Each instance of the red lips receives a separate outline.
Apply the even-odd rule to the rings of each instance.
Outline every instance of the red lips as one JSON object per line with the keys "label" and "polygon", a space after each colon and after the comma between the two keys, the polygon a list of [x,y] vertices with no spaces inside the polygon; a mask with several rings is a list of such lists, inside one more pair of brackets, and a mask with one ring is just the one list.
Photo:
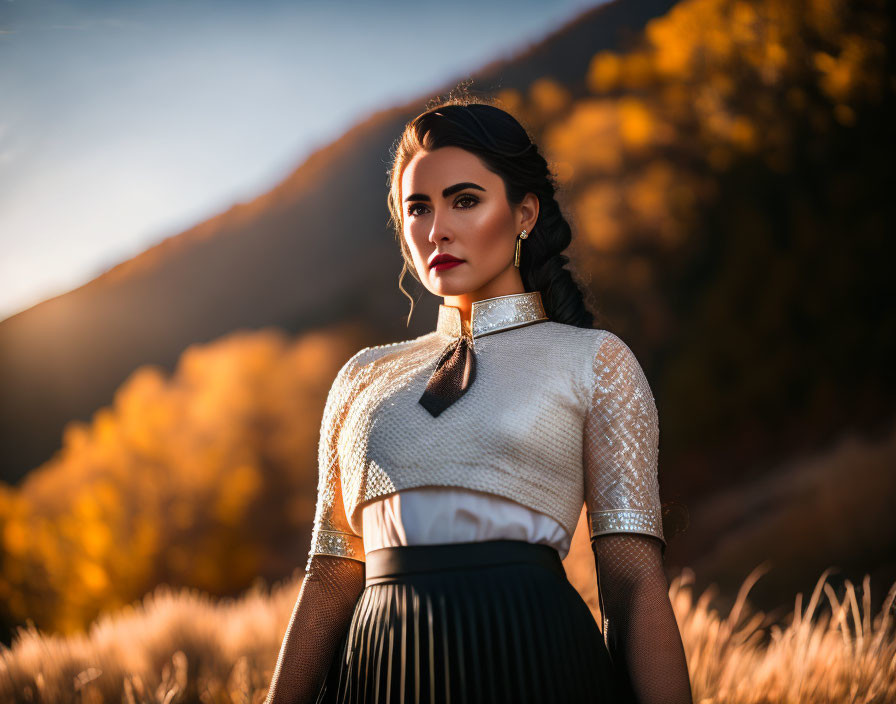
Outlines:
{"label": "red lips", "polygon": [[431,268],[439,264],[452,263],[461,263],[464,261],[447,253],[441,253],[436,255],[430,260],[429,264],[430,268]]}

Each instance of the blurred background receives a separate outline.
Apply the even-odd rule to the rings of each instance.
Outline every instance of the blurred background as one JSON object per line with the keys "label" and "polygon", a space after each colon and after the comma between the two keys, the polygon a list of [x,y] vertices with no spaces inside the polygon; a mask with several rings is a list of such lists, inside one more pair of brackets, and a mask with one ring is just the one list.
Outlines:
{"label": "blurred background", "polygon": [[[690,567],[699,587],[717,584],[719,600],[730,603],[753,567],[769,566],[749,596],[762,609],[788,608],[830,566],[832,586],[870,574],[875,609],[896,579],[896,388],[896,313],[892,296],[894,71],[892,3],[881,0],[703,0],[616,2],[207,2],[6,2],[0,9],[0,578],[0,630],[7,645],[16,626],[29,622],[49,632],[73,633],[164,583],[227,598],[305,567],[315,500],[317,439],[325,396],[338,368],[360,347],[415,337],[434,328],[438,300],[405,277],[418,302],[407,326],[409,300],[399,291],[400,251],[387,225],[386,199],[390,146],[406,122],[463,80],[479,95],[494,96],[530,130],[554,169],[574,235],[575,270],[599,302],[598,323],[627,340],[644,367],[660,410],[660,485],[663,500],[686,505],[691,522],[665,552],[668,576]],[[565,567],[591,603],[593,567],[581,523]]]}

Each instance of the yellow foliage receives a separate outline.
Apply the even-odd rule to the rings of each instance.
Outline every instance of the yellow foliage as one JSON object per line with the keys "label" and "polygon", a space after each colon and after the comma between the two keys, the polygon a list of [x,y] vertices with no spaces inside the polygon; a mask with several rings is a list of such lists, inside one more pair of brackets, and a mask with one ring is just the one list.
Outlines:
{"label": "yellow foliage", "polygon": [[622,64],[621,71],[621,75],[627,88],[637,90],[644,88],[650,84],[653,79],[655,72],[653,63],[648,56],[641,53],[636,53],[629,56],[626,61]]}
{"label": "yellow foliage", "polygon": [[22,519],[12,518],[5,522],[3,533],[3,542],[5,550],[14,555],[23,555],[29,548],[28,529],[26,524]]}
{"label": "yellow foliage", "polygon": [[189,497],[189,494],[181,498],[177,498],[173,500],[169,508],[168,517],[174,527],[184,531],[188,529],[194,525],[195,519],[194,513],[196,507]]}
{"label": "yellow foliage", "polygon": [[67,448],[71,452],[84,452],[87,448],[90,441],[89,426],[81,421],[71,421],[65,427],[63,431],[63,446]]}
{"label": "yellow foliage", "polygon": [[620,211],[620,196],[616,188],[611,183],[597,182],[586,188],[575,203],[575,221],[579,229],[580,235],[584,237],[590,246],[597,250],[613,250],[621,243],[622,233]]}
{"label": "yellow foliage", "polygon": [[502,108],[514,115],[520,114],[524,110],[523,99],[519,91],[512,89],[501,89],[496,95],[496,100]]}
{"label": "yellow foliage", "polygon": [[102,593],[109,585],[109,580],[105,571],[102,566],[94,562],[86,561],[82,561],[78,566],[78,572],[81,582],[88,591],[97,594]]}
{"label": "yellow foliage", "polygon": [[808,0],[805,16],[808,25],[818,34],[822,36],[833,36],[841,29],[840,16],[842,12],[844,2],[848,2],[851,0]]}
{"label": "yellow foliage", "polygon": [[566,119],[552,125],[545,133],[543,140],[546,151],[550,153],[553,160],[566,162],[581,175],[586,174],[590,171],[612,171],[618,169],[622,162],[622,152],[618,128],[618,111],[614,100],[579,100]]}
{"label": "yellow foliage", "polygon": [[626,199],[630,208],[639,219],[659,224],[669,215],[667,208],[667,195],[674,184],[677,174],[670,164],[664,161],[654,161],[644,168],[640,175],[626,190]]}
{"label": "yellow foliage", "polygon": [[747,152],[755,151],[757,144],[757,134],[754,126],[746,116],[738,115],[731,122],[729,133],[729,137],[732,143],[742,151]]}
{"label": "yellow foliage", "polygon": [[83,488],[74,500],[73,505],[74,516],[82,521],[88,521],[96,518],[100,516],[100,509],[98,497],[95,493],[93,486]]}
{"label": "yellow foliage", "polygon": [[75,422],[65,428],[62,450],[14,489],[0,486],[0,528],[3,602],[8,618],[22,623],[27,617],[44,628],[65,632],[86,626],[101,610],[138,599],[162,580],[230,593],[246,586],[261,573],[271,578],[281,576],[284,550],[295,551],[297,521],[311,522],[313,502],[304,518],[292,515],[298,496],[315,489],[317,434],[325,397],[337,369],[358,347],[356,341],[334,333],[316,333],[292,342],[277,330],[232,334],[215,343],[188,348],[170,379],[154,365],[136,370],[115,395],[114,406],[97,410],[90,425]]}
{"label": "yellow foliage", "polygon": [[627,96],[619,100],[618,104],[620,124],[620,133],[625,146],[637,150],[649,144],[653,129],[653,119],[650,111],[644,102],[634,97]]}
{"label": "yellow foliage", "polygon": [[617,85],[621,77],[622,58],[615,53],[608,51],[601,51],[594,56],[590,63],[586,79],[588,87],[593,93],[602,93],[612,91]]}
{"label": "yellow foliage", "polygon": [[564,110],[569,105],[571,98],[569,91],[551,78],[540,78],[532,83],[529,90],[530,101],[543,118],[550,118],[554,117]]}
{"label": "yellow foliage", "polygon": [[567,161],[555,161],[550,164],[550,168],[556,179],[559,183],[565,185],[571,183],[575,177],[575,167]]}
{"label": "yellow foliage", "polygon": [[[843,30],[849,10],[847,3],[836,0],[812,0],[806,3],[790,3],[783,0],[762,0],[755,2],[740,0],[688,0],[674,6],[666,15],[651,20],[646,28],[647,49],[620,56],[601,51],[592,61],[589,86],[599,92],[617,76],[623,77],[618,88],[639,90],[645,82],[644,75],[651,74],[690,85],[713,84],[724,96],[733,95],[731,78],[737,75],[740,91],[755,89],[744,77],[754,76],[759,85],[773,86],[785,81],[805,81],[807,64],[816,67],[818,86],[831,98],[830,111],[837,104],[847,105],[859,96],[880,98],[883,89],[882,72],[886,54],[885,44],[870,33],[862,35]],[[698,111],[699,119],[712,119],[712,111],[732,109],[704,100]],[[815,33],[823,38],[825,49],[812,51],[805,39]],[[741,109],[750,110],[750,103],[746,101]],[[882,35],[884,28],[881,24],[875,29]],[[764,109],[764,118],[770,117],[770,111]]]}
{"label": "yellow foliage", "polygon": [[222,523],[235,525],[242,519],[247,508],[254,500],[263,483],[260,473],[253,465],[241,465],[226,473],[221,479],[218,488],[218,494],[216,506],[216,516]]}
{"label": "yellow foliage", "polygon": [[114,446],[118,438],[118,428],[112,410],[107,408],[103,408],[95,413],[93,428],[93,434],[98,445],[101,446]]}
{"label": "yellow foliage", "polygon": [[[646,24],[643,44],[627,52],[601,50],[591,58],[584,83],[595,96],[577,100],[542,126],[541,145],[568,197],[583,240],[599,257],[586,256],[591,266],[601,266],[599,254],[649,240],[663,251],[684,246],[700,213],[700,199],[714,193],[717,177],[745,158],[761,159],[772,171],[785,172],[791,169],[795,135],[803,129],[824,136],[834,124],[855,125],[860,101],[880,99],[886,86],[887,24],[872,7],[856,10],[844,0],[809,0],[804,4],[778,0],[685,0]],[[532,111],[537,111],[541,84],[535,82],[528,93]],[[656,165],[662,155],[669,169],[659,172]],[[531,109],[517,103],[513,103],[521,112]],[[666,158],[673,153],[679,165]]]}
{"label": "yellow foliage", "polygon": [[689,3],[679,3],[671,8],[666,15],[651,19],[645,27],[645,36],[653,52],[654,64],[659,74],[669,77],[679,77],[687,74],[690,70],[691,58],[696,42],[685,41],[686,38],[698,38],[701,34],[701,19],[699,15],[703,8],[695,8],[693,12]]}
{"label": "yellow foliage", "polygon": [[112,540],[112,534],[110,529],[107,525],[97,522],[90,522],[83,526],[82,531],[82,541],[85,553],[89,557],[95,559],[99,559],[108,551],[111,546]]}
{"label": "yellow foliage", "polygon": [[852,126],[855,122],[856,118],[855,111],[850,106],[842,104],[835,105],[834,113],[835,119],[841,124],[845,126]]}
{"label": "yellow foliage", "polygon": [[155,554],[159,546],[159,542],[160,528],[145,515],[139,515],[134,518],[133,534],[131,538],[130,546],[131,554],[135,556],[134,563],[142,566],[146,557],[150,556]]}

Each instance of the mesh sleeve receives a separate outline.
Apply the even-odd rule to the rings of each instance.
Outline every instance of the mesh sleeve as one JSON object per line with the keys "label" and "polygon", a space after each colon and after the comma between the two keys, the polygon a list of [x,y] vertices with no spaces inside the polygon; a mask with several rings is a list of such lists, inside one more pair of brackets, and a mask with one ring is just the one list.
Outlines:
{"label": "mesh sleeve", "polygon": [[342,483],[337,450],[338,440],[346,413],[353,396],[354,369],[362,349],[340,369],[329,391],[322,419],[318,449],[318,465],[319,475],[316,506],[307,571],[314,555],[330,555],[365,562],[365,555],[362,537],[354,532],[348,522],[344,506]]}
{"label": "mesh sleeve", "polygon": [[300,704],[315,702],[343,636],[349,627],[356,603],[364,587],[364,564],[356,560],[325,555],[317,555],[309,560],[309,568],[303,581],[282,645],[265,704]]}
{"label": "mesh sleeve", "polygon": [[583,438],[584,491],[591,537],[617,533],[637,533],[653,536],[660,541],[663,554],[665,549],[657,471],[659,433],[657,411],[652,393],[644,373],[634,354],[623,341],[611,332],[602,338],[593,360],[591,400],[585,419]]}
{"label": "mesh sleeve", "polygon": [[614,664],[619,690],[624,694],[626,703],[647,704],[692,704],[692,694],[686,657],[680,633],[668,593],[668,584],[662,565],[661,542],[654,536],[621,533],[600,536],[592,539],[598,583],[598,590],[605,642]]}
{"label": "mesh sleeve", "polygon": [[265,704],[295,704],[316,701],[340,642],[350,623],[356,603],[365,585],[365,555],[362,538],[351,529],[344,508],[337,444],[346,411],[352,399],[353,370],[362,350],[345,363],[338,373],[329,391],[322,418],[318,448],[318,483],[316,507],[306,573],[281,648]]}

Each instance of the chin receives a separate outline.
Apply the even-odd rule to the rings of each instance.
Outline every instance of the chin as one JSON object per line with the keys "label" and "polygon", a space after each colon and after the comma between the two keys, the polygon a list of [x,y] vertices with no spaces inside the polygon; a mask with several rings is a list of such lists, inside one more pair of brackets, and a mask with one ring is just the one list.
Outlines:
{"label": "chin", "polygon": [[469,288],[462,286],[454,286],[436,285],[434,286],[428,287],[431,293],[439,297],[462,295],[469,292]]}
{"label": "chin", "polygon": [[452,280],[443,274],[435,275],[431,273],[430,276],[428,289],[435,295],[440,296],[450,296],[463,295],[475,289],[470,284],[466,277],[456,277],[456,280]]}

